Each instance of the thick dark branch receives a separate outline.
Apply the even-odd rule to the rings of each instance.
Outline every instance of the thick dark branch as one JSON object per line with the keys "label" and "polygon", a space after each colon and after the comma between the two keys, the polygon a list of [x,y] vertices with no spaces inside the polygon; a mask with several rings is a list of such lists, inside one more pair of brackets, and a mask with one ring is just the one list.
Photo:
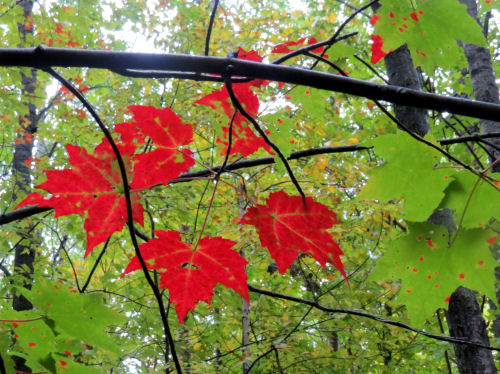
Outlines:
{"label": "thick dark branch", "polygon": [[[329,147],[317,148],[313,148],[306,150],[292,152],[288,160],[292,160],[321,154],[336,153],[351,152],[370,149],[370,147],[355,145],[349,145],[345,146]],[[21,208],[14,211],[4,213],[0,215],[0,226],[14,221],[22,219],[53,209],[49,207],[45,207],[41,208],[35,205]],[[225,171],[230,171],[257,166],[267,165],[275,163],[274,157],[265,157],[262,158],[238,161],[233,163],[227,164],[224,168]],[[222,166],[214,166],[209,169],[205,169],[181,174],[178,178],[174,179],[169,183],[179,183],[191,181],[192,179],[209,176],[219,172]]]}
{"label": "thick dark branch", "polygon": [[31,216],[37,214],[54,209],[49,207],[44,207],[40,208],[37,206],[26,206],[28,207],[23,207],[13,211],[4,213],[0,215],[0,226],[17,220],[26,218]]}
{"label": "thick dark branch", "polygon": [[469,142],[480,142],[484,140],[485,139],[492,138],[496,138],[500,137],[500,133],[489,133],[485,134],[477,135],[464,136],[456,138],[447,139],[443,139],[437,140],[441,145],[446,145],[462,143]]}
{"label": "thick dark branch", "polygon": [[452,97],[444,96],[388,85],[383,85],[375,83],[337,75],[288,66],[281,66],[231,58],[169,54],[152,54],[142,53],[54,48],[8,48],[0,49],[0,66],[22,66],[40,68],[52,66],[101,68],[113,70],[125,70],[129,69],[165,71],[176,72],[225,75],[228,66],[232,64],[232,74],[237,76],[279,81],[349,94],[374,99],[387,101],[396,104],[424,108],[443,112],[447,112],[485,119],[496,120],[500,117],[500,105]]}
{"label": "thick dark branch", "polygon": [[436,340],[449,342],[457,344],[464,344],[487,349],[494,351],[500,351],[500,348],[490,346],[460,338],[454,338],[428,333],[401,322],[386,319],[375,315],[360,311],[347,309],[326,307],[314,301],[299,298],[257,288],[251,285],[248,285],[249,290],[252,292],[261,294],[277,298],[296,302],[311,306],[322,311],[330,313],[340,313],[358,316],[374,320],[375,321],[402,328],[416,333]]}

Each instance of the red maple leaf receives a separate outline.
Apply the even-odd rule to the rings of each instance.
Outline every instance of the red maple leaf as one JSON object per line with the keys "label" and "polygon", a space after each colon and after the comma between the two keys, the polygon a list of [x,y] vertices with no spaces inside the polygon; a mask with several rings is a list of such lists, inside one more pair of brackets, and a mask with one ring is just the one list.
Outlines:
{"label": "red maple leaf", "polygon": [[[45,196],[35,192],[28,195],[16,208],[35,204],[41,207],[51,207],[55,209],[55,217],[73,214],[79,214],[85,218],[84,227],[87,234],[87,245],[85,257],[99,244],[105,241],[116,231],[121,231],[127,220],[127,214],[122,182],[116,158],[108,142],[105,140],[96,147],[93,154],[89,154],[85,148],[72,145],[66,146],[72,168],[60,170],[44,170],[48,180],[36,187],[51,193]],[[133,219],[143,226],[143,208],[138,202],[140,198],[135,192],[132,196],[133,208]],[[119,149],[128,169],[131,170],[131,158],[135,151],[135,146],[121,144]]]}
{"label": "red maple leaf", "polygon": [[377,35],[372,35],[371,38],[372,42],[371,51],[372,55],[371,60],[372,63],[377,63],[388,54],[382,50],[383,44],[383,40],[381,36]]}
{"label": "red maple leaf", "polygon": [[150,188],[159,184],[165,185],[194,165],[193,153],[188,149],[180,148],[192,142],[193,132],[192,125],[182,123],[181,119],[168,107],[161,109],[150,106],[129,106],[133,114],[133,123],[117,125],[116,131],[120,133],[123,142],[138,144],[145,144],[145,138],[151,139],[156,148],[150,152],[137,154],[134,158],[134,177],[131,184],[131,189],[139,189]]}
{"label": "red maple leaf", "polygon": [[[296,46],[300,47],[317,43],[317,41],[313,36],[306,41],[306,38],[302,38],[296,41],[289,41],[276,45],[271,52],[272,53],[281,54],[285,54],[293,51],[295,49],[291,49],[288,47],[296,47]],[[324,49],[324,47],[319,47],[315,49],[310,52],[317,53],[321,53]]]}
{"label": "red maple leaf", "polygon": [[[245,268],[247,261],[235,251],[231,249],[236,243],[232,241],[218,237],[211,238],[205,237],[194,247],[181,241],[179,231],[163,231],[159,230],[154,233],[159,237],[150,240],[140,246],[141,253],[150,270],[160,270],[160,287],[168,289],[170,293],[170,300],[175,306],[178,318],[182,324],[188,312],[194,309],[199,300],[210,304],[214,288],[219,283],[234,290],[249,303],[249,298]],[[141,268],[138,258],[134,256],[121,276]]]}
{"label": "red maple leaf", "polygon": [[[17,207],[35,204],[41,207],[51,207],[55,209],[55,217],[73,214],[82,215],[85,219],[84,225],[87,235],[87,246],[85,257],[99,244],[105,241],[116,231],[121,231],[127,220],[127,212],[121,177],[116,158],[108,142],[105,140],[95,148],[93,155],[88,153],[84,148],[72,145],[66,147],[72,168],[61,170],[46,170],[47,181],[36,187],[51,193],[46,196],[36,192],[27,196]],[[128,179],[131,183],[133,219],[143,226],[143,208],[139,201],[138,191],[159,184],[166,184],[193,165],[192,151],[179,148],[192,142],[192,125],[183,124],[179,117],[169,108],[160,109],[149,106],[130,106],[134,121],[115,125],[115,130],[120,136],[120,141],[117,145],[126,167]],[[148,137],[155,149],[149,152],[136,154],[137,147],[145,144]]]}
{"label": "red maple leaf", "polygon": [[[233,132],[234,136],[230,154],[240,154],[245,157],[254,153],[261,147],[272,153],[270,148],[261,137],[257,136],[249,126],[246,119],[239,112],[234,119]],[[257,116],[259,109],[259,100],[251,88],[266,85],[269,81],[259,80],[255,80],[245,83],[237,83],[232,85],[235,95],[246,111],[253,117]],[[228,118],[232,118],[234,111],[228,92],[225,86],[219,90],[215,90],[195,102],[197,104],[205,105],[215,110],[220,107]],[[238,53],[238,58],[253,61],[260,62],[263,60],[256,51],[249,51],[239,48]],[[226,145],[220,154],[225,155],[227,151],[229,126],[222,127],[224,133],[223,138],[218,137],[217,142],[224,144]]]}
{"label": "red maple leaf", "polygon": [[[233,131],[233,136],[231,150],[230,154],[238,153],[245,157],[254,153],[261,147],[267,150],[270,154],[274,155],[269,146],[264,139],[260,137],[255,135],[250,127],[246,126],[244,127],[240,127],[238,132]],[[218,137],[217,142],[226,145],[220,155],[225,155],[227,152],[227,148],[229,144],[228,138],[229,128],[223,127],[224,134],[222,139]],[[268,134],[270,133],[267,129],[265,132]]]}
{"label": "red maple leaf", "polygon": [[327,231],[333,225],[337,223],[336,214],[323,204],[316,202],[311,197],[306,197],[305,201],[299,196],[290,196],[283,191],[279,191],[270,194],[265,205],[259,205],[249,208],[247,212],[242,218],[240,223],[252,225],[256,227],[262,246],[267,247],[271,256],[275,261],[280,272],[285,273],[300,252],[310,255],[324,267],[328,261],[346,277],[343,265],[340,259],[342,252],[338,245]]}

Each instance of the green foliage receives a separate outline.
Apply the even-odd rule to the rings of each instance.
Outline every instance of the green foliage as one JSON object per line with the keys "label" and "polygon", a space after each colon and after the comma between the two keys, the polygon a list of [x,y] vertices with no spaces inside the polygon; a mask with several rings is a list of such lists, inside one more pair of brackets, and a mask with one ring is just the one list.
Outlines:
{"label": "green foliage", "polygon": [[495,300],[494,277],[495,260],[489,249],[490,232],[483,230],[461,230],[451,239],[453,243],[449,244],[449,235],[446,228],[424,223],[408,225],[409,234],[389,245],[388,249],[383,257],[377,261],[376,269],[370,275],[371,280],[394,279],[401,279],[401,291],[396,298],[401,304],[406,305],[410,321],[416,326],[423,327],[425,321],[439,308],[446,308],[452,292],[459,286],[480,290],[492,300]]}
{"label": "green foliage", "polygon": [[416,65],[422,66],[426,71],[430,72],[438,66],[444,69],[451,70],[457,67],[457,60],[459,62],[463,53],[456,40],[486,46],[485,40],[480,27],[473,18],[467,14],[466,6],[455,0],[419,0],[413,1],[381,0],[382,7],[377,13],[378,19],[374,19],[375,28],[374,33],[382,38],[383,44],[382,48],[383,52],[388,53],[403,44],[407,43]]}
{"label": "green foliage", "polygon": [[443,191],[451,181],[449,170],[443,169],[437,169],[436,166],[439,162],[441,155],[438,151],[417,141],[404,132],[399,134],[381,136],[370,143],[374,145],[374,151],[384,159],[386,163],[369,171],[369,180],[358,195],[358,199],[377,199],[384,203],[399,197],[404,199],[403,211],[405,219],[416,222],[426,221],[444,197]]}
{"label": "green foliage", "polygon": [[[253,231],[237,223],[249,208],[264,204],[271,194],[283,189],[290,196],[297,194],[281,162],[222,173],[211,203],[214,182],[198,179],[143,190],[139,192],[145,209],[143,233],[152,238],[154,230],[179,231],[182,242],[192,246],[202,236],[222,237],[237,243],[233,248],[246,258],[248,282],[255,287],[318,302],[327,307],[360,310],[442,334],[435,314],[458,285],[468,286],[495,303],[494,270],[497,263],[489,248],[498,251],[498,175],[481,173],[488,164],[486,153],[476,142],[446,146],[446,150],[478,171],[476,175],[445,158],[442,154],[395,129],[395,125],[367,99],[275,82],[252,90],[261,102],[256,118],[286,156],[295,151],[321,147],[360,144],[374,147],[360,152],[322,154],[289,162],[306,195],[337,213],[340,222],[327,231],[344,252],[341,258],[350,284],[329,264],[324,268],[310,257],[301,254],[284,275],[278,272],[273,260]],[[103,243],[83,260],[87,239],[83,227],[86,218],[73,215],[55,219],[51,211],[3,225],[0,240],[0,265],[9,271],[0,277],[0,355],[9,374],[14,373],[10,355],[22,356],[35,373],[147,373],[173,370],[172,360],[164,362],[165,340],[157,303],[141,271],[119,278],[135,254],[127,229],[114,234],[95,269]],[[250,361],[255,362],[252,373],[431,373],[448,371],[443,352],[453,357],[452,346],[416,336],[398,328],[343,313],[326,313],[301,304],[250,292]],[[48,45],[56,47],[204,54],[207,25],[214,2],[57,0],[37,3],[28,20],[14,1],[0,5],[0,47]],[[351,77],[381,83],[386,76],[383,64],[365,66],[373,51],[369,35],[381,35],[384,54],[408,42],[415,63],[421,67],[426,90],[447,96],[473,93],[463,52],[456,40],[487,45],[480,28],[457,0],[399,1],[382,0],[374,28],[370,9],[353,19],[341,33],[359,32],[331,47],[324,56],[337,67],[321,62],[314,69],[335,74],[338,67]],[[29,68],[1,68],[0,212],[10,212],[26,196],[15,183],[12,167],[15,148],[25,134],[19,122],[31,102],[41,113],[30,170],[32,187],[46,181],[44,170],[71,168],[65,148],[70,143],[91,151],[102,141],[102,133],[76,99],[42,71],[38,71],[35,96],[25,94],[20,74],[31,75]],[[192,151],[195,163],[190,172],[223,164],[225,154],[218,140],[229,120],[225,112],[194,104],[196,100],[222,88],[222,84],[178,79],[129,78],[104,69],[56,69],[84,92],[107,126],[131,121],[130,105],[169,107],[193,128],[193,142],[183,147]],[[268,63],[278,56],[270,52],[276,44],[313,38],[322,41],[331,37],[353,9],[335,0],[305,1],[269,0],[221,3],[215,17],[209,54],[222,57],[239,48],[257,51]],[[204,373],[240,373],[246,358],[241,345],[241,295],[218,284],[213,290],[211,305],[199,303],[180,326],[167,290],[161,290],[170,327],[183,369]],[[429,141],[463,135],[477,127],[474,119],[432,114],[430,121]],[[15,246],[31,244],[36,251],[33,290],[23,291],[24,277],[12,272]],[[425,222],[436,208],[452,210],[451,237],[447,228]],[[12,312],[11,297],[21,290],[34,305],[33,311]],[[490,19],[488,43],[494,57],[498,54],[498,25]],[[302,55],[285,63],[308,68],[317,60]],[[478,1],[481,20],[499,1]],[[26,22],[36,32],[23,41],[17,27]],[[495,312],[484,305],[491,337]],[[262,147],[246,159],[271,156]],[[140,144],[138,152],[147,152],[152,143]],[[162,268],[150,274],[159,283]],[[365,4],[358,0],[347,1],[355,8]],[[77,293],[91,274],[85,293]],[[228,162],[240,160],[241,154],[232,154]],[[410,17],[415,11],[419,22]]]}

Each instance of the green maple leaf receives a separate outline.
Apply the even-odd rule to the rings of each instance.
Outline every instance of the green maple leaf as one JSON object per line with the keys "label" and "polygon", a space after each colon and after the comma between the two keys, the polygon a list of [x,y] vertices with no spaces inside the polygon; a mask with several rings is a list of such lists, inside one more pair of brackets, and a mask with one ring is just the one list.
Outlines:
{"label": "green maple leaf", "polygon": [[305,112],[313,119],[318,120],[324,120],[326,113],[325,99],[330,96],[331,96],[331,92],[323,90],[300,86],[295,88],[287,94],[287,98],[289,98],[293,104],[297,105],[302,107]]}
{"label": "green maple leaf", "polygon": [[372,49],[372,62],[376,63],[388,53],[406,43],[412,53],[413,59],[416,65],[421,66],[430,71],[436,66],[452,70],[454,67],[453,63],[463,57],[463,52],[457,43],[458,40],[486,47],[486,42],[480,27],[473,18],[468,15],[465,5],[461,4],[456,0],[414,0],[413,2],[396,0],[380,0],[382,6],[370,22],[375,28],[372,37],[373,42]]}
{"label": "green maple leaf", "polygon": [[68,285],[54,282],[45,281],[36,283],[31,292],[27,295],[29,300],[33,303],[36,308],[42,312],[52,326],[54,331],[62,333],[91,345],[94,345],[114,353],[120,353],[120,349],[111,337],[105,330],[105,326],[119,324],[124,321],[122,316],[106,307],[103,302],[102,296],[96,293],[88,294],[81,294]]}
{"label": "green maple leaf", "polygon": [[451,181],[450,171],[446,169],[435,169],[434,167],[442,156],[435,150],[417,141],[404,133],[381,136],[372,141],[375,152],[385,159],[386,163],[369,171],[369,181],[361,190],[357,199],[377,199],[384,203],[402,196],[404,200],[403,211],[406,219],[418,222],[425,221],[439,204],[444,196],[444,190]]}
{"label": "green maple leaf", "polygon": [[5,371],[6,374],[13,374],[15,373],[14,366],[14,361],[7,355],[8,349],[12,344],[12,342],[11,338],[6,331],[1,331],[0,334],[0,358],[2,359]]}
{"label": "green maple leaf", "polygon": [[442,207],[446,207],[454,210],[455,222],[465,228],[473,228],[484,227],[492,217],[498,217],[499,207],[498,200],[500,196],[500,192],[493,186],[499,183],[495,182],[491,185],[478,177],[467,171],[463,170],[452,173],[454,180],[446,190],[446,196],[442,203]]}
{"label": "green maple leaf", "polygon": [[446,228],[426,223],[417,223],[408,225],[409,234],[391,244],[384,255],[377,262],[375,270],[369,275],[369,280],[391,280],[401,279],[401,289],[397,297],[398,302],[407,306],[409,318],[414,325],[421,326],[439,308],[447,308],[447,304],[452,293],[457,287],[462,286],[477,290],[495,300],[495,283],[494,270],[496,263],[488,247],[496,239],[486,230],[461,230],[454,240],[452,246],[447,245],[449,236]]}

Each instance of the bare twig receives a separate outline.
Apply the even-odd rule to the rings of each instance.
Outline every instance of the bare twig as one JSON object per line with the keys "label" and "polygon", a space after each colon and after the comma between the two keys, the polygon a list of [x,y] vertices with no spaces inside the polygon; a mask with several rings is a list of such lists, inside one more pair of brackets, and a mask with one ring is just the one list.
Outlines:
{"label": "bare twig", "polygon": [[86,289],[90,283],[92,276],[101,260],[109,244],[111,237],[109,237],[106,241],[101,251],[92,268],[88,276],[86,281],[81,289],[79,287],[79,293],[84,293]]}
{"label": "bare twig", "polygon": [[[139,248],[133,222],[132,201],[131,203],[130,189],[124,161],[117,146],[110,133],[93,107],[78,89],[77,89],[68,81],[51,68],[44,68],[43,70],[50,74],[66,87],[69,91],[75,95],[90,113],[104,134],[115,154],[120,171],[127,209],[127,224],[136,255],[141,265],[144,275],[154,294],[160,309],[160,313],[164,329],[166,342],[172,352],[172,356],[177,372],[181,374],[182,372],[178,358],[176,354],[174,341],[170,330],[167,317],[161,295],[149,273],[147,266]],[[168,362],[168,350],[165,350],[165,361]]]}
{"label": "bare twig", "polygon": [[495,351],[500,351],[500,347],[494,347],[467,340],[466,338],[455,338],[433,334],[415,328],[407,324],[397,321],[390,320],[368,313],[361,311],[338,308],[331,308],[321,305],[314,301],[299,298],[274,292],[260,289],[251,285],[248,285],[249,290],[252,292],[261,294],[280,299],[292,301],[304,304],[329,313],[340,313],[362,317],[374,320],[386,324],[402,328],[433,339],[458,344],[465,344]]}
{"label": "bare twig", "polygon": [[226,80],[226,87],[232,103],[236,110],[238,110],[254,127],[259,134],[265,141],[277,154],[283,163],[292,181],[302,198],[305,198],[305,195],[303,191],[295,177],[293,172],[287,160],[279,148],[272,142],[264,131],[253,117],[246,112],[237,98],[232,88],[232,84],[230,80]]}
{"label": "bare twig", "polygon": [[205,56],[208,56],[209,54],[210,39],[212,30],[217,9],[219,2],[219,0],[214,0],[214,4],[212,10],[208,27],[207,32],[205,43],[205,53],[204,51]]}

